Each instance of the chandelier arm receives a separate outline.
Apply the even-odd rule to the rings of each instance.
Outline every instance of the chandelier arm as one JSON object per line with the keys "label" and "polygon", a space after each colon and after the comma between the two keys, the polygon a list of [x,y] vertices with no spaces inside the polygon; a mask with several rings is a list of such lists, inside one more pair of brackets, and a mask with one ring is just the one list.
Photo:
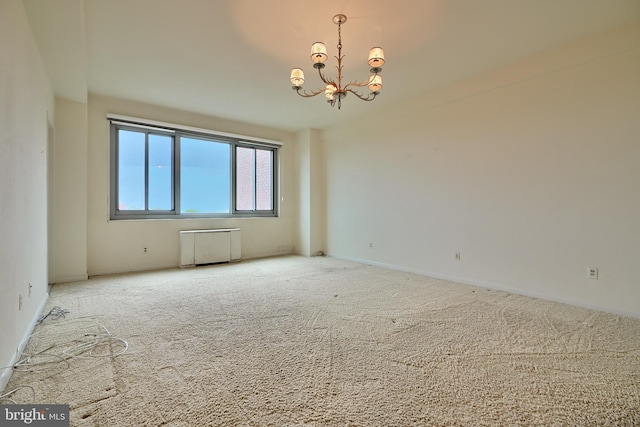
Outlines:
{"label": "chandelier arm", "polygon": [[[337,86],[333,80],[325,78],[324,74],[322,73],[322,69],[325,67],[314,67],[318,69],[319,76],[322,81],[323,81],[325,85],[332,84],[337,87]],[[321,90],[324,91],[324,89]]]}
{"label": "chandelier arm", "polygon": [[365,87],[372,83],[377,75],[379,75],[381,69],[377,68],[373,68],[369,71],[373,73],[368,79],[366,82],[351,81],[344,86],[343,89],[348,90],[349,86],[354,87],[352,86],[359,87]]}
{"label": "chandelier arm", "polygon": [[346,84],[343,88],[345,90],[349,90],[350,87],[365,87],[369,85],[373,80],[374,79],[368,79],[370,80],[366,82],[362,82],[352,81]]}
{"label": "chandelier arm", "polygon": [[371,101],[376,98],[376,96],[380,93],[378,92],[372,92],[366,96],[363,95],[359,93],[352,89],[345,89],[345,91],[352,93],[360,99],[366,101]]}
{"label": "chandelier arm", "polygon": [[320,89],[316,91],[310,92],[310,93],[305,90],[304,90],[299,86],[293,86],[292,89],[294,89],[297,93],[299,95],[303,97],[312,97],[317,95],[321,93],[324,93],[325,89]]}

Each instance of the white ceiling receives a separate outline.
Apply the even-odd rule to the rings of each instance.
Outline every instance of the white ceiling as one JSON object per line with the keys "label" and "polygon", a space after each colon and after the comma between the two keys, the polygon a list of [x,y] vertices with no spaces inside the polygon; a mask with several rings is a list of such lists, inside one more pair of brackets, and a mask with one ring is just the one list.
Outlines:
{"label": "white ceiling", "polygon": [[[287,129],[322,128],[331,124],[492,69],[601,31],[640,21],[640,0],[330,0],[316,1],[294,0],[23,0],[30,21],[57,96],[85,102],[88,92],[135,100],[219,117]],[[322,86],[309,59],[310,44],[316,41],[325,41],[329,50],[326,73],[334,72],[338,28],[331,19],[336,13],[345,13],[349,19],[342,27],[345,80],[363,80],[368,76],[367,54],[371,46],[383,46],[386,58],[382,73],[384,86],[381,94],[374,102],[363,102],[352,96],[345,99],[340,111],[327,105],[322,96],[306,99],[296,96],[288,80],[291,67],[301,67],[305,70],[307,90]]]}

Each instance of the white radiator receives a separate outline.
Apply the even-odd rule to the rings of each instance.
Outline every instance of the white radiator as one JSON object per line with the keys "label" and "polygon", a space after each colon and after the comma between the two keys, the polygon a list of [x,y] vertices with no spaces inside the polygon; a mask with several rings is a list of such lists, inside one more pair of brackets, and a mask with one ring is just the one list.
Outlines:
{"label": "white radiator", "polygon": [[209,230],[192,230],[180,231],[180,246],[181,250],[180,267],[190,267],[198,265],[237,261],[241,259],[241,229],[211,229]]}

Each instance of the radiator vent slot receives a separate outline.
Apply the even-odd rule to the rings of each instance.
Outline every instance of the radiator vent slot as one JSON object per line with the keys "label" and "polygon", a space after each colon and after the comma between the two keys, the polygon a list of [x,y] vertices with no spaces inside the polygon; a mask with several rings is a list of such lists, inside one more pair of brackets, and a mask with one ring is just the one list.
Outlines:
{"label": "radiator vent slot", "polygon": [[234,229],[185,230],[180,232],[180,247],[181,251],[180,264],[181,268],[207,264],[221,263],[241,260],[241,230],[236,228]]}

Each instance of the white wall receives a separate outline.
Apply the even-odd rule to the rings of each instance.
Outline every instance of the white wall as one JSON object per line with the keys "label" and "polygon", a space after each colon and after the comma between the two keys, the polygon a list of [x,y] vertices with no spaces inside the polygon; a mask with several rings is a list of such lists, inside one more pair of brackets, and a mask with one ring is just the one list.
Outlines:
{"label": "white wall", "polygon": [[87,104],[73,101],[56,98],[56,109],[55,192],[55,283],[82,280],[87,279],[87,120]]}
{"label": "white wall", "polygon": [[[498,288],[640,317],[640,127],[640,26],[636,25],[584,40],[382,110],[354,122],[324,131],[324,144],[327,181],[327,251],[331,255],[494,288]],[[588,267],[599,267],[599,280],[587,280]],[[385,90],[393,89],[393,82],[386,81]]]}
{"label": "white wall", "polygon": [[307,129],[296,134],[294,173],[299,204],[296,228],[298,230],[297,253],[306,256],[311,256],[321,251],[325,252],[324,237],[324,180],[322,158],[322,149],[321,132],[316,129]]}
{"label": "white wall", "polygon": [[[47,297],[47,123],[54,120],[54,104],[53,93],[31,31],[21,0],[3,0],[0,4],[0,240],[0,336],[0,366],[12,365],[16,354],[16,349],[25,336],[29,334]],[[11,371],[3,368],[0,372],[0,391],[6,385]],[[22,296],[22,306],[19,310],[19,297]]]}
{"label": "white wall", "polygon": [[[179,265],[179,230],[237,227],[242,229],[242,258],[246,259],[295,253],[296,232],[295,225],[298,205],[293,173],[294,151],[294,134],[280,130],[193,114],[165,108],[95,95],[89,95],[88,195],[88,275],[175,267]],[[281,194],[280,216],[276,218],[206,219],[127,221],[109,221],[108,199],[109,159],[109,127],[105,116],[109,113],[118,114],[243,135],[282,141],[280,183]]]}

